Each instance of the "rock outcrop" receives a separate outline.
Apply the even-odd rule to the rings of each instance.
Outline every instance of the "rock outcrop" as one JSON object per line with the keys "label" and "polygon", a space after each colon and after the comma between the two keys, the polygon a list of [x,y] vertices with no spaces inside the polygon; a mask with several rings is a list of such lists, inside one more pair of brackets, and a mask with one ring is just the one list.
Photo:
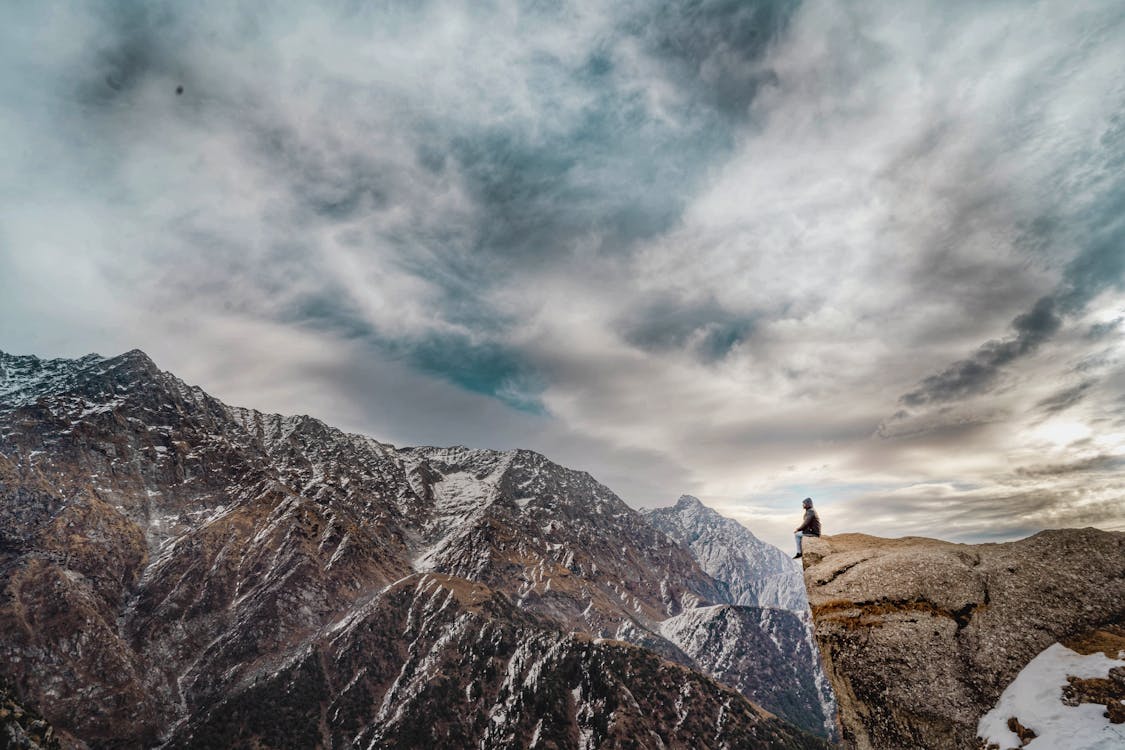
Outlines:
{"label": "rock outcrop", "polygon": [[1078,638],[1096,629],[1125,623],[1125,534],[1088,528],[1049,531],[1012,543],[967,545],[922,538],[885,539],[853,533],[806,541],[805,577],[819,645],[838,700],[844,748],[861,750],[907,749],[956,750],[979,747],[978,722],[1027,663],[1053,643]]}
{"label": "rock outcrop", "polygon": [[53,728],[34,711],[27,709],[5,683],[0,682],[0,747],[4,750],[60,750],[61,746]]}

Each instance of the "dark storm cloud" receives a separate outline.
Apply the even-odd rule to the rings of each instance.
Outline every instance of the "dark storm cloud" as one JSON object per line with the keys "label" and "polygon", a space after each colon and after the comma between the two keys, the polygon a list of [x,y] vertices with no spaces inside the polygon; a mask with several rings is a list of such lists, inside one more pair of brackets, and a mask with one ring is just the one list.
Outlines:
{"label": "dark storm cloud", "polygon": [[77,93],[81,102],[97,106],[109,106],[124,100],[149,76],[168,76],[183,70],[185,66],[177,61],[175,51],[182,38],[176,32],[176,18],[169,10],[123,3],[109,3],[100,8],[102,24],[94,46],[90,50],[89,64],[73,72],[77,75]]}
{"label": "dark storm cloud", "polygon": [[1120,317],[1110,321],[1096,323],[1091,325],[1087,333],[1087,337],[1092,340],[1099,340],[1109,336],[1121,327],[1122,322],[1125,322],[1125,318]]}
{"label": "dark storm cloud", "polygon": [[1054,476],[1093,472],[1106,473],[1119,472],[1125,465],[1125,456],[1103,454],[1072,462],[1056,464],[1044,464],[1021,467],[1016,470],[1017,476],[1033,478]]}
{"label": "dark storm cloud", "polygon": [[536,413],[545,413],[538,399],[541,384],[537,372],[528,366],[518,350],[500,345],[483,345],[461,335],[450,334],[406,341],[376,341],[389,355],[400,355],[412,365],[424,371],[436,373],[469,391],[496,397],[515,408]]}
{"label": "dark storm cloud", "polygon": [[[1013,320],[1014,335],[1006,340],[986,342],[971,356],[922,381],[917,388],[902,396],[899,402],[912,407],[961,399],[990,391],[999,382],[1005,368],[1018,359],[1034,352],[1061,329],[1066,318],[1082,314],[1091,300],[1108,289],[1125,289],[1125,216],[1120,207],[1125,204],[1125,116],[1118,114],[1111,121],[1088,158],[1096,165],[1089,176],[1078,178],[1085,197],[1069,210],[1057,208],[1031,222],[1021,233],[1020,242],[1039,254],[1072,246],[1078,250],[1065,265],[1060,283],[1051,296],[1040,298],[1030,310]],[[1090,332],[1093,336],[1104,329],[1099,323]],[[1073,190],[1074,178],[1068,178]]]}
{"label": "dark storm cloud", "polygon": [[619,324],[625,340],[636,347],[651,351],[691,349],[708,361],[719,360],[741,341],[752,334],[754,324],[753,317],[727,310],[712,297],[699,300],[686,300],[665,294],[630,311],[630,317]]}
{"label": "dark storm cloud", "polygon": [[[282,232],[294,225],[285,247],[259,246],[242,262],[236,249],[209,253],[213,265],[173,283],[214,275],[217,287],[254,285],[262,295],[286,294],[271,281],[292,252],[316,255],[303,231],[307,226],[352,225],[354,254],[376,244],[382,260],[430,289],[426,303],[435,330],[390,331],[382,320],[360,323],[363,306],[328,279],[323,289],[302,289],[290,300],[271,300],[265,313],[283,322],[347,332],[464,386],[504,398],[513,379],[532,381],[517,350],[503,343],[512,322],[486,300],[488,292],[514,277],[570,262],[574,252],[619,255],[674,226],[707,170],[729,153],[757,92],[773,75],[760,62],[785,29],[797,5],[792,2],[721,2],[626,4],[608,14],[608,25],[570,50],[537,40],[544,28],[569,23],[577,7],[481,5],[463,21],[486,28],[515,12],[514,30],[527,40],[511,40],[512,80],[487,81],[486,104],[501,114],[461,112],[441,102],[442,91],[426,92],[431,80],[408,70],[394,71],[400,85],[380,91],[350,73],[321,75],[316,93],[321,112],[292,112],[290,100],[302,80],[270,81],[269,68],[283,70],[274,34],[313,21],[337,28],[341,45],[387,34],[387,27],[415,33],[441,13],[440,3],[409,10],[337,4],[315,14],[280,8],[275,17],[236,7],[206,19],[197,8],[158,3],[139,10],[120,3],[98,10],[99,27],[81,87],[83,102],[95,107],[93,125],[119,133],[143,113],[144,84],[188,87],[180,116],[194,125],[231,133],[251,153],[266,182],[289,199],[263,207]],[[704,321],[703,337],[691,343],[705,359],[721,357],[750,329],[745,321]],[[206,239],[208,248],[230,248],[233,243],[196,213],[179,220],[180,246]],[[432,214],[419,185],[455,184],[464,193],[458,216]],[[665,344],[684,344],[690,335],[686,320],[662,338]],[[666,103],[654,104],[650,83],[666,89]],[[378,216],[418,215],[390,226]],[[662,324],[642,321],[638,341]],[[526,86],[522,100],[504,84]],[[237,65],[225,71],[205,56]],[[244,294],[240,309],[253,306],[253,298]],[[380,141],[391,126],[394,142]],[[215,287],[202,282],[196,294]]]}
{"label": "dark storm cloud", "polygon": [[[449,136],[449,155],[457,162],[483,212],[473,250],[523,265],[567,256],[577,240],[594,242],[601,252],[620,253],[673,227],[707,167],[730,152],[735,128],[749,117],[749,104],[770,73],[761,69],[761,59],[781,33],[797,2],[739,2],[721,1],[627,5],[615,23],[615,37],[572,64],[549,56],[533,56],[530,65],[532,84],[546,92],[544,118],[531,133],[519,124],[478,130],[464,122]],[[619,59],[634,41],[651,56],[650,64],[679,100],[676,123],[665,122],[654,112],[647,91],[621,71],[629,62]],[[586,103],[578,112],[552,111],[553,92],[579,90]]]}
{"label": "dark storm cloud", "polygon": [[742,2],[738,0],[704,0],[700,2],[662,2],[622,24],[627,33],[636,29],[650,47],[674,72],[673,78],[707,105],[735,119],[745,118],[755,95],[761,86],[776,82],[776,74],[757,63],[784,31],[800,3],[794,0],[768,0],[764,2]]}
{"label": "dark storm cloud", "polygon": [[1061,390],[1044,399],[1040,400],[1036,405],[1046,413],[1053,414],[1061,412],[1079,403],[1097,382],[1093,380],[1086,380],[1076,385]]}
{"label": "dark storm cloud", "polygon": [[1059,330],[1063,321],[1056,312],[1056,302],[1051,296],[1040,299],[1030,311],[1019,316],[1012,322],[1014,336],[1000,341],[990,341],[981,346],[970,358],[955,363],[942,372],[925,378],[918,388],[901,397],[900,402],[911,407],[960,399],[986,392],[996,383],[1004,368],[1019,358],[1036,351],[1042,343]]}

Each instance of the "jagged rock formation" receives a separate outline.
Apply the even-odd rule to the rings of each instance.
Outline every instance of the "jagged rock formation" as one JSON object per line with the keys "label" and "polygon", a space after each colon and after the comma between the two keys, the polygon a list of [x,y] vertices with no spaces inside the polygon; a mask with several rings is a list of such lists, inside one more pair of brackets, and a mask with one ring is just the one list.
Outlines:
{"label": "jagged rock formation", "polygon": [[804,559],[806,581],[819,644],[837,697],[845,748],[956,750],[978,747],[977,723],[1027,663],[1050,645],[1108,625],[1125,624],[1125,534],[1085,528],[1043,532],[1013,543],[966,545],[921,538],[883,539],[855,533],[809,540]]}
{"label": "jagged rock formation", "polygon": [[[175,733],[169,747],[225,747],[253,741],[275,747],[292,741],[290,726],[306,728],[300,746],[401,748],[422,747],[628,747],[638,739],[648,746],[790,746],[792,729],[701,675],[623,643],[590,638],[582,633],[564,633],[543,620],[516,608],[508,598],[483,586],[439,574],[415,574],[379,593],[377,597],[328,628],[324,636],[252,681],[246,690],[221,700]],[[277,711],[254,710],[257,706],[275,706],[287,720],[279,724]],[[325,728],[318,727],[323,717],[330,717]]]}
{"label": "jagged rock formation", "polygon": [[565,469],[532,452],[429,448],[398,449],[366,437],[344,434],[308,417],[283,417],[230,407],[158,369],[142,352],[48,361],[0,354],[0,649],[0,676],[74,742],[121,747],[592,747],[823,747],[823,742],[770,715],[701,672],[698,662],[660,633],[660,623],[694,608],[727,602],[726,588],[701,569],[688,551],[657,531],[587,474]]}
{"label": "jagged rock formation", "polygon": [[649,523],[689,549],[708,574],[728,585],[733,603],[761,607],[773,607],[799,612],[808,611],[808,602],[800,569],[788,555],[776,547],[760,540],[748,529],[735,520],[724,517],[692,496],[684,495],[671,507],[642,510]]}

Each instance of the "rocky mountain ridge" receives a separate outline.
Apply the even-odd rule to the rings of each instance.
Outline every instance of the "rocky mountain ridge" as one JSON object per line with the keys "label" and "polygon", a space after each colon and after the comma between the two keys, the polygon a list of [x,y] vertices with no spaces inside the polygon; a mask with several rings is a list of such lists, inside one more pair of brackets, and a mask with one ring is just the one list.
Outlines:
{"label": "rocky mountain ridge", "polygon": [[[310,417],[284,417],[228,406],[157,368],[141,351],[116,357],[48,361],[0,354],[0,627],[10,635],[0,645],[0,670],[22,699],[39,708],[70,746],[414,747],[418,746],[633,747],[820,747],[823,743],[755,705],[714,677],[743,690],[775,713],[815,729],[801,692],[738,679],[776,657],[764,649],[757,664],[714,672],[661,631],[661,623],[702,607],[730,604],[727,586],[703,571],[689,552],[650,525],[586,473],[565,469],[532,452],[394,446],[333,429]],[[748,624],[762,621],[748,609],[740,615]]]}

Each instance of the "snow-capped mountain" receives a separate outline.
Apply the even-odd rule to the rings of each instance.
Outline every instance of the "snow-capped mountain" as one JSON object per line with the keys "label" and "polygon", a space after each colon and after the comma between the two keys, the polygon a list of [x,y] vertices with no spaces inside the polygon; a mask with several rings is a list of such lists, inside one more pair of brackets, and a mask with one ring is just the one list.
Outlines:
{"label": "snow-capped mountain", "polygon": [[[818,651],[801,570],[787,554],[760,539],[735,520],[724,517],[692,496],[682,495],[674,506],[642,510],[645,520],[690,550],[703,569],[726,586],[733,603],[752,606],[696,609],[662,623],[660,631],[714,675],[745,690],[746,680],[760,681],[753,694],[758,695],[768,683],[801,686],[788,692],[778,713],[804,726],[815,717],[822,734],[834,739],[837,735],[835,699]],[[750,671],[746,653],[754,654],[745,644],[766,633],[783,660],[772,660],[785,670],[785,678],[770,676],[765,679]]]}
{"label": "snow-capped mountain", "polygon": [[785,553],[776,547],[760,540],[748,529],[735,520],[724,517],[692,496],[682,495],[674,506],[642,510],[644,516],[652,525],[689,549],[705,571],[728,586],[733,603],[763,607],[775,607],[801,613],[808,612],[808,603],[800,567]]}
{"label": "snow-capped mountain", "polygon": [[654,528],[590,475],[561,467],[530,451],[497,452],[462,448],[397,448],[367,437],[345,434],[309,417],[285,417],[229,406],[159,370],[141,351],[118,356],[46,361],[0,354],[0,657],[0,674],[21,702],[50,719],[66,746],[164,747],[823,747],[823,742],[746,700],[746,695],[781,717],[794,689],[749,680],[748,673],[784,671],[768,648],[754,664],[717,666],[679,645],[699,642],[675,617],[729,602],[728,588],[703,570],[688,550]]}

